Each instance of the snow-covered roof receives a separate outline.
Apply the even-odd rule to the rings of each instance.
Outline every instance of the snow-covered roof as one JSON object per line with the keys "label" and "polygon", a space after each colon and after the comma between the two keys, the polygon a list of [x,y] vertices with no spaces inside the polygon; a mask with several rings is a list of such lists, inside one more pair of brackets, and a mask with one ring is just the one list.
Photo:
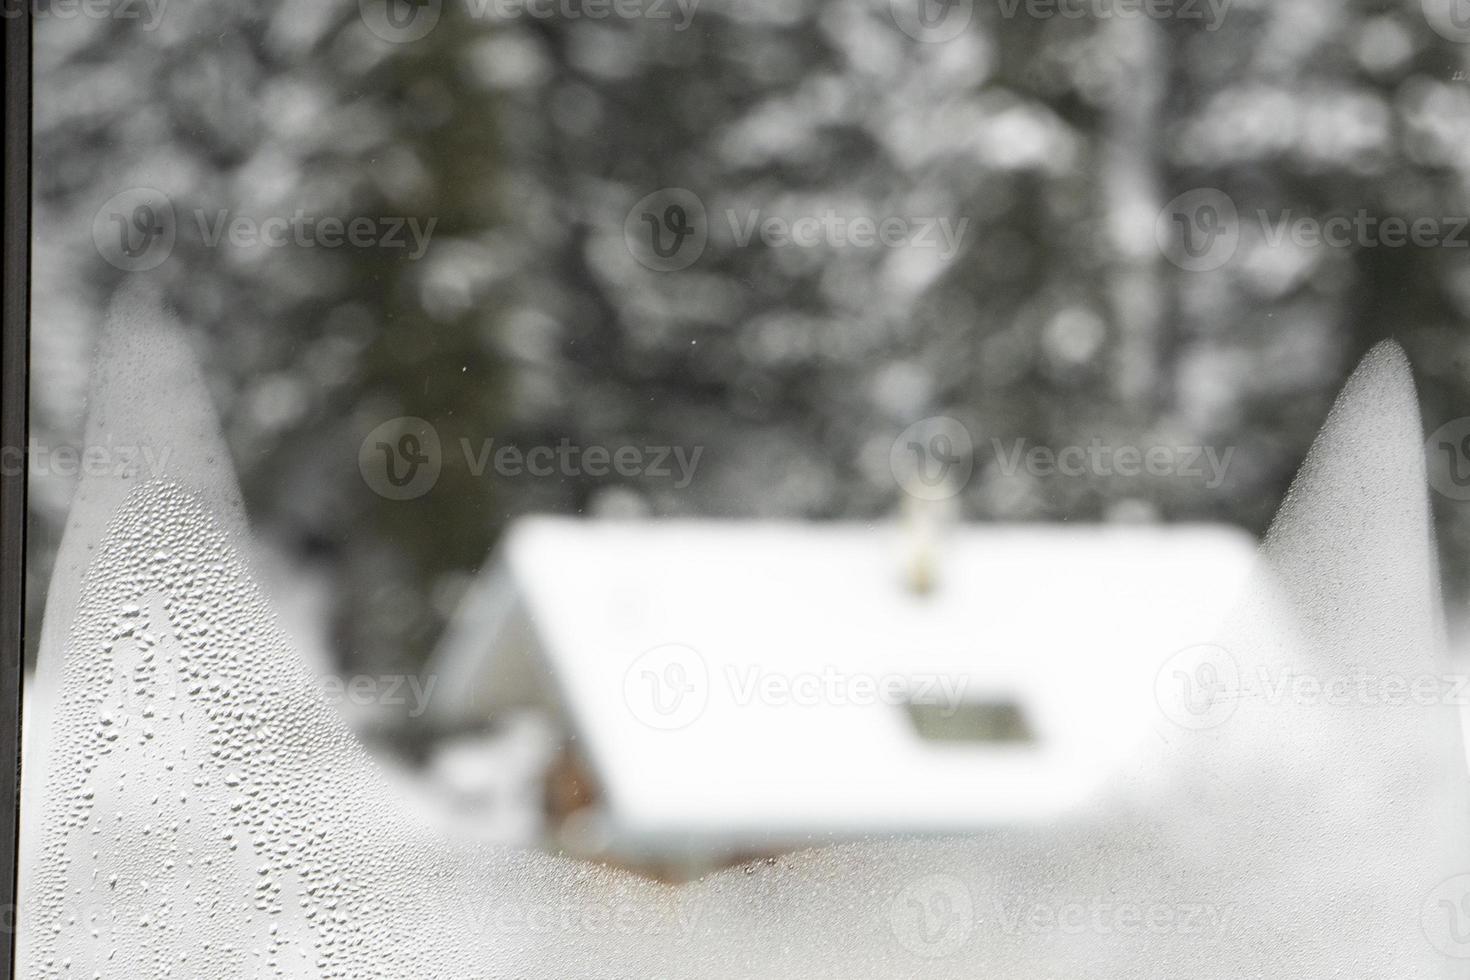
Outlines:
{"label": "snow-covered roof", "polygon": [[[1253,563],[1255,542],[1242,531],[1218,526],[974,525],[949,528],[938,545],[934,591],[919,595],[905,579],[906,530],[896,525],[689,521],[621,522],[534,518],[513,527],[498,563],[469,597],[438,658],[441,708],[463,714],[530,699],[538,689],[567,720],[604,793],[609,833],[627,849],[761,846],[832,836],[959,831],[1049,819],[1089,798],[1138,744],[1169,725],[1153,702],[1154,679],[1173,652],[1212,639],[1216,624],[1238,596]],[[921,735],[916,719],[940,730],[965,721],[991,738],[938,740]]]}

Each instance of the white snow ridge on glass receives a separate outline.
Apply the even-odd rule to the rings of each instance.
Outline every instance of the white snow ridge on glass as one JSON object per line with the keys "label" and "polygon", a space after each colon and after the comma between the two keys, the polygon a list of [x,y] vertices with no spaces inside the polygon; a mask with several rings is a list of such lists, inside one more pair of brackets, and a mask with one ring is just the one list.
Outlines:
{"label": "white snow ridge on glass", "polygon": [[1272,530],[1250,598],[1223,632],[1162,674],[1157,737],[1104,798],[1047,830],[938,840],[882,840],[806,852],[674,887],[540,853],[454,844],[417,827],[321,694],[251,579],[239,493],[202,383],[173,320],[141,290],[115,304],[99,359],[87,443],[170,447],[162,472],[87,476],[78,490],[49,601],[27,732],[19,975],[32,978],[755,978],[1340,978],[1470,978],[1470,798],[1457,704],[1452,697],[1291,697],[1253,678],[1446,680],[1417,409],[1404,357],[1391,345],[1374,351],[1350,381]]}

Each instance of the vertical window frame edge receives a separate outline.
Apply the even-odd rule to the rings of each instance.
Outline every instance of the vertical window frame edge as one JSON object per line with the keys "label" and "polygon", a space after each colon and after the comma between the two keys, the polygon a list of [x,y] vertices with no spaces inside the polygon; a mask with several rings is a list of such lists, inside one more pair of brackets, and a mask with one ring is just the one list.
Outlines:
{"label": "vertical window frame edge", "polygon": [[0,924],[0,980],[10,980],[14,976],[16,935],[21,726],[21,692],[25,643],[25,550],[29,375],[31,152],[31,10],[27,3],[6,10],[0,18],[4,48],[4,180],[0,219],[3,223],[3,256],[0,260],[0,444],[9,458],[0,468],[0,754],[0,878],[0,907],[7,917]]}

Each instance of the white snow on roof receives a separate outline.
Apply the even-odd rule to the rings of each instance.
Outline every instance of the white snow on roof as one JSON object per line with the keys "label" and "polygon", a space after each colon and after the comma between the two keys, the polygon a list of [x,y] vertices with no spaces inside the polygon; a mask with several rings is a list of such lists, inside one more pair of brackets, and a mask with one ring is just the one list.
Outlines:
{"label": "white snow on roof", "polygon": [[[674,521],[614,522],[537,518],[520,522],[510,533],[495,577],[514,588],[554,691],[604,791],[613,838],[635,848],[767,846],[832,836],[960,831],[1050,819],[1092,796],[1143,739],[1167,737],[1168,723],[1153,702],[1154,679],[1173,652],[1208,640],[1242,588],[1254,560],[1254,539],[1235,529],[1199,526],[963,526],[950,529],[940,544],[936,591],[922,596],[905,586],[903,528],[854,524]],[[1032,742],[938,741],[922,738],[901,701],[931,699],[940,713],[955,703],[1017,704],[1037,737]],[[517,668],[496,663],[519,655],[482,625],[487,596],[473,590],[450,648],[440,660],[448,686],[492,685]],[[466,658],[479,661],[475,678],[464,674]]]}

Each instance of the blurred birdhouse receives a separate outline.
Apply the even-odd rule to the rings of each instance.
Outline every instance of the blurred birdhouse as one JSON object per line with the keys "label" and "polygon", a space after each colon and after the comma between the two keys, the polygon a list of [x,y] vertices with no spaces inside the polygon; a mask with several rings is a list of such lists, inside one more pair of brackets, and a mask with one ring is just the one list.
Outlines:
{"label": "blurred birdhouse", "polygon": [[441,724],[460,726],[534,710],[549,720],[560,747],[544,774],[545,827],[554,846],[668,878],[684,878],[744,859],[825,841],[881,834],[935,834],[1039,823],[1085,803],[1165,720],[1152,700],[1153,679],[1174,651],[1212,639],[1216,625],[1237,598],[1254,561],[1254,540],[1242,532],[1218,526],[953,526],[927,545],[925,589],[912,588],[912,530],[899,525],[686,521],[591,521],[539,518],[520,521],[467,597],[432,666],[440,684],[432,709]]}

